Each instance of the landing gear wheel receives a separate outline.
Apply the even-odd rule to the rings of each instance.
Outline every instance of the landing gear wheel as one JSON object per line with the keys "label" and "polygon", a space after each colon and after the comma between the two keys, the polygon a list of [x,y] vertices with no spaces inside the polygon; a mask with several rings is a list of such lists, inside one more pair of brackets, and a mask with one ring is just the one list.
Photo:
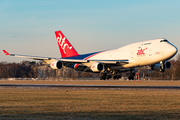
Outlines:
{"label": "landing gear wheel", "polygon": [[134,76],[132,75],[131,75],[127,78],[130,80],[134,80]]}
{"label": "landing gear wheel", "polygon": [[118,74],[118,78],[121,78],[123,76],[119,75]]}
{"label": "landing gear wheel", "polygon": [[123,76],[119,75],[114,75],[113,78],[114,80],[117,79],[121,78]]}
{"label": "landing gear wheel", "polygon": [[110,79],[112,76],[111,75],[107,75],[107,79]]}
{"label": "landing gear wheel", "polygon": [[102,80],[106,80],[106,76],[102,75],[104,76],[100,76],[102,77]]}
{"label": "landing gear wheel", "polygon": [[117,80],[117,76],[113,76],[114,81],[116,78]]}
{"label": "landing gear wheel", "polygon": [[107,78],[107,73],[102,73],[100,77],[100,80],[106,80]]}

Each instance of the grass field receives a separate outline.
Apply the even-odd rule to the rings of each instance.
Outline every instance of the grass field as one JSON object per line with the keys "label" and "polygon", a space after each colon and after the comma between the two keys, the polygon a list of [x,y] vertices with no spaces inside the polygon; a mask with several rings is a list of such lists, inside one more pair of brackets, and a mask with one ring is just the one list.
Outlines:
{"label": "grass field", "polygon": [[67,119],[78,119],[82,120],[107,119],[115,120],[124,119],[180,119],[180,90],[116,90],[94,89],[66,89],[32,88],[13,88],[0,87],[0,119]]}
{"label": "grass field", "polygon": [[[88,119],[86,120],[93,119],[180,119],[180,90],[117,90],[95,89],[69,89],[29,88],[13,88],[0,87],[0,119],[83,119],[81,120]],[[1,79],[0,84],[67,84],[90,85],[145,85],[180,86],[180,81],[111,81],[101,81],[97,80],[87,81],[70,80],[62,81],[2,81]]]}

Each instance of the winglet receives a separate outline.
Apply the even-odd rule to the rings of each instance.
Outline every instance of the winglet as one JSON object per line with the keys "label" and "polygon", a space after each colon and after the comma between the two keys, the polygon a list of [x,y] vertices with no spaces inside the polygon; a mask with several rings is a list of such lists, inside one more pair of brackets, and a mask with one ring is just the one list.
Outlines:
{"label": "winglet", "polygon": [[7,55],[11,55],[5,50],[3,50],[4,54]]}

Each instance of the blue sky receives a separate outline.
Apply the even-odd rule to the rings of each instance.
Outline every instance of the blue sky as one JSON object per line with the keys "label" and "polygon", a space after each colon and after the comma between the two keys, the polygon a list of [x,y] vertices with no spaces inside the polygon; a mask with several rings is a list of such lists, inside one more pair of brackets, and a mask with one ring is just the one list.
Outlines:
{"label": "blue sky", "polygon": [[[59,50],[56,41],[54,31],[61,30],[80,54],[85,53],[117,48],[135,42],[157,38],[166,38],[180,49],[180,0],[149,0],[151,1],[143,0],[95,0],[28,0],[0,0],[0,46],[1,50],[4,49],[11,53],[16,53],[20,54],[41,56],[50,57],[60,57]],[[5,56],[2,51],[0,53],[0,61],[19,62],[26,59]]]}

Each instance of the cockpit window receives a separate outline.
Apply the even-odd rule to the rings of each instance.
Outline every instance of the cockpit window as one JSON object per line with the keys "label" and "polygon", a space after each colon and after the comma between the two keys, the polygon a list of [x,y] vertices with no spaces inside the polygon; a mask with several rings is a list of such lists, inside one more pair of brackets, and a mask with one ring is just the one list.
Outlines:
{"label": "cockpit window", "polygon": [[159,42],[168,42],[168,40],[164,39],[166,40],[162,40]]}

